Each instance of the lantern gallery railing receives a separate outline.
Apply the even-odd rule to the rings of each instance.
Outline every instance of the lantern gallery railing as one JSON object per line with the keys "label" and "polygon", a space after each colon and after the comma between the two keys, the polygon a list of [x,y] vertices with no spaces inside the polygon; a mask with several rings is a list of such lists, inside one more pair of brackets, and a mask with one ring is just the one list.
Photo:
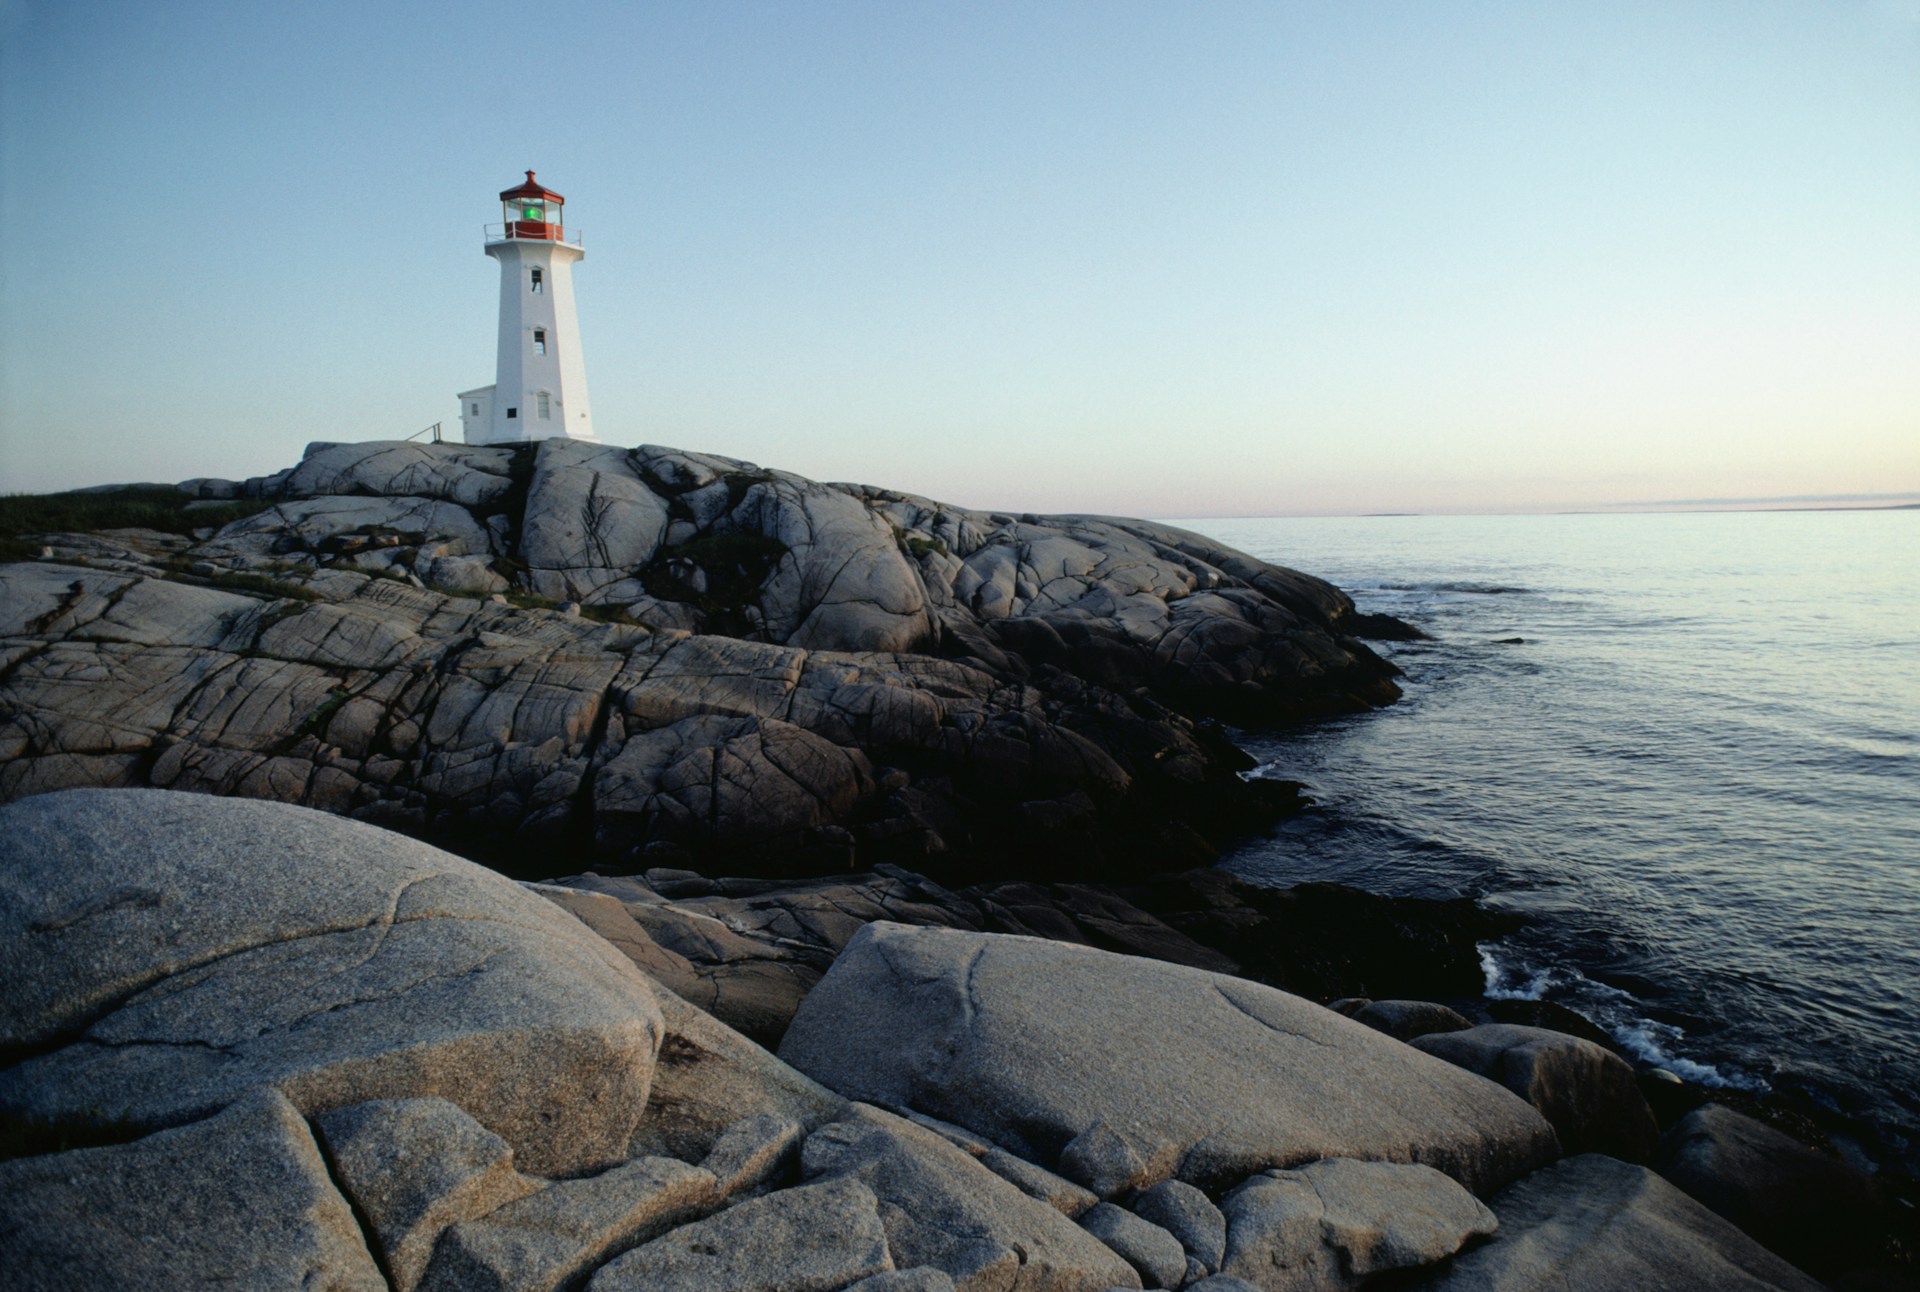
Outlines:
{"label": "lantern gallery railing", "polygon": [[505,224],[490,224],[483,227],[487,242],[495,242],[513,239],[557,242],[577,246],[582,245],[581,233],[577,230],[569,232],[563,225],[533,221],[517,221]]}

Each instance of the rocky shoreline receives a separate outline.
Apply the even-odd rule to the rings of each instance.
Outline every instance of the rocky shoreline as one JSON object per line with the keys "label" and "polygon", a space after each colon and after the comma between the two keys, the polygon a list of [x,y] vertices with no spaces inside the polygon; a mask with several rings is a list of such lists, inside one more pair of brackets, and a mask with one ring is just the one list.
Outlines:
{"label": "rocky shoreline", "polygon": [[1360,618],[1337,588],[1167,527],[1130,520],[985,514],[862,486],[825,485],[713,455],[549,441],[533,451],[383,443],[313,447],[300,466],[265,481],[187,483],[210,506],[253,494],[264,509],[213,530],[33,534],[44,558],[0,568],[0,802],[64,787],[142,785],[297,802],[439,841],[525,875],[547,873],[540,856],[588,856],[603,871],[678,865],[725,872],[804,874],[891,863],[950,878],[988,873],[1111,879],[1209,863],[1221,845],[1298,807],[1297,786],[1241,778],[1250,763],[1214,725],[1357,710],[1395,698],[1394,669],[1351,634],[1392,628]]}
{"label": "rocky shoreline", "polygon": [[[954,891],[900,869],[798,883],[711,879],[681,871],[522,884],[413,840],[301,807],[147,790],[80,790],[32,797],[0,810],[0,968],[11,985],[0,1018],[0,1107],[12,1157],[0,1163],[0,1256],[23,1286],[775,1289],[1437,1288],[1788,1288],[1901,1286],[1886,1204],[1869,1180],[1760,1123],[1709,1103],[1661,1127],[1630,1065],[1598,1044],[1550,1028],[1474,1020],[1421,1000],[1313,1000],[1257,982],[1208,938],[1238,932],[1302,982],[1399,984],[1402,974],[1472,940],[1447,914],[1336,889],[1259,894],[1212,870],[1155,880],[1166,921],[1103,886],[1006,882]],[[1370,947],[1279,937],[1291,903],[1297,933],[1367,908],[1382,916]]]}
{"label": "rocky shoreline", "polygon": [[714,455],[557,442],[517,450],[386,443],[312,446],[299,466],[259,481],[187,481],[179,525],[32,531],[33,559],[0,566],[0,853],[0,968],[9,983],[0,1038],[0,1263],[34,1285],[803,1289],[1798,1287],[1911,1287],[1915,1230],[1906,1200],[1775,1128],[1629,1063],[1583,1018],[1538,1002],[1486,1001],[1478,948],[1509,923],[1472,903],[1383,898],[1329,884],[1259,889],[1209,866],[1220,848],[1300,807],[1299,786],[1255,779],[1221,723],[1264,724],[1391,703],[1394,670],[1361,641],[1414,633],[1317,580],[1147,521],[983,513],[865,486],[826,485]]}

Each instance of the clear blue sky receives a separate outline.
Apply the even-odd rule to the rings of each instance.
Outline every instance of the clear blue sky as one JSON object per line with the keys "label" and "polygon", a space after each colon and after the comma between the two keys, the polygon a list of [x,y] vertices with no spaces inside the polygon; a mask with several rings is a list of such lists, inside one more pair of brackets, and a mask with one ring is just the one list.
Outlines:
{"label": "clear blue sky", "polygon": [[1525,2],[839,2],[471,4],[0,0],[0,182],[13,228],[0,244],[0,490],[266,472],[292,463],[307,440],[394,438],[457,415],[453,392],[492,381],[497,276],[480,231],[525,167],[565,195],[589,253],[575,275],[596,427],[603,439],[714,450],[822,478],[870,481],[977,506],[1184,515],[1568,506],[1648,499],[1920,491],[1920,0]]}

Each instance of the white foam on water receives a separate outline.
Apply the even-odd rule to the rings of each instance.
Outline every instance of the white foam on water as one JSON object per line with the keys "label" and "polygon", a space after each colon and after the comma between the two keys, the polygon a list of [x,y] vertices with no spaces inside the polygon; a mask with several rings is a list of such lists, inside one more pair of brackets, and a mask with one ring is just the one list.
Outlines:
{"label": "white foam on water", "polygon": [[1621,1048],[1648,1066],[1664,1069],[1693,1084],[1764,1092],[1769,1085],[1761,1078],[1690,1059],[1676,1052],[1686,1033],[1678,1026],[1651,1019],[1638,1011],[1638,1002],[1628,991],[1588,978],[1573,968],[1530,966],[1510,954],[1505,960],[1494,943],[1481,943],[1477,947],[1485,981],[1484,996],[1498,1000],[1553,1000],[1576,1010],[1607,1032]]}

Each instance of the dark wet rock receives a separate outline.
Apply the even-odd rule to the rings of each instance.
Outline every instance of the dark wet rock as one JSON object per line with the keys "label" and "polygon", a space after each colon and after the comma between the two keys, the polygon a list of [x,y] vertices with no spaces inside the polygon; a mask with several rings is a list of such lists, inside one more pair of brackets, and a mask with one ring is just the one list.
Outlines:
{"label": "dark wet rock", "polygon": [[1445,1271],[1421,1286],[1436,1292],[1519,1292],[1550,1288],[1724,1289],[1728,1292],[1817,1292],[1821,1285],[1649,1170],[1594,1153],[1571,1157],[1520,1180],[1491,1200],[1500,1228],[1493,1240],[1456,1258]]}
{"label": "dark wet rock", "polygon": [[1669,1181],[1776,1253],[1811,1271],[1829,1276],[1859,1262],[1883,1229],[1880,1198],[1872,1181],[1836,1158],[1819,1153],[1771,1127],[1711,1102],[1698,1108],[1670,1128],[1661,1140],[1654,1166]]}
{"label": "dark wet rock", "polygon": [[1472,1027],[1471,1021],[1453,1009],[1433,1002],[1388,1000],[1369,1002],[1348,1015],[1357,1021],[1402,1041],[1431,1033],[1461,1031]]}
{"label": "dark wet rock", "polygon": [[1337,884],[1309,883],[1281,889],[1253,885],[1217,868],[1166,875],[1118,887],[1122,896],[1189,937],[1232,958],[1246,975],[1316,1000],[1355,995],[1378,999],[1476,996],[1485,983],[1477,944],[1512,931],[1521,924],[1517,917],[1489,910],[1465,898],[1441,901],[1380,896]]}
{"label": "dark wet rock", "polygon": [[1624,1058],[1628,1057],[1611,1035],[1585,1016],[1561,1003],[1546,1000],[1508,999],[1495,999],[1484,1002],[1485,1021],[1545,1029],[1565,1033],[1601,1046]]}
{"label": "dark wet rock", "polygon": [[1369,640],[1392,641],[1431,640],[1430,635],[1419,628],[1393,616],[1379,613],[1366,614],[1355,613],[1345,617],[1341,626],[1353,636]]}
{"label": "dark wet rock", "polygon": [[1660,1132],[1630,1066],[1610,1051],[1567,1034],[1506,1024],[1490,1024],[1466,1030],[1426,1034],[1412,1040],[1411,1045],[1504,1085],[1536,1107],[1554,1128],[1567,1153],[1604,1152],[1627,1161],[1644,1162],[1651,1157]]}

